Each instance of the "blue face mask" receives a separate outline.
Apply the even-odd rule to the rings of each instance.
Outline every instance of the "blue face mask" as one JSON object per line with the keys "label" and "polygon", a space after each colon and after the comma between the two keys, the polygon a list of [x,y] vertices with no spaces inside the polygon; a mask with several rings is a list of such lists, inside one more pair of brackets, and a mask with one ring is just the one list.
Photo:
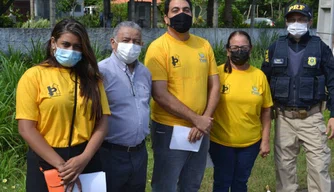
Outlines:
{"label": "blue face mask", "polygon": [[72,67],[76,65],[82,58],[82,53],[77,51],[72,50],[62,49],[57,47],[56,51],[54,55],[56,59],[62,66],[67,67]]}

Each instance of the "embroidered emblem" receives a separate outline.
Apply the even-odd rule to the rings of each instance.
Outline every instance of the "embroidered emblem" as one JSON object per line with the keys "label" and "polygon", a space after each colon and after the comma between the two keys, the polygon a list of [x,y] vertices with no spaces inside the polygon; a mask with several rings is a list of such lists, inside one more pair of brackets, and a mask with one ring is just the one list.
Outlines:
{"label": "embroidered emblem", "polygon": [[173,56],[171,58],[172,65],[175,67],[173,68],[180,67],[181,67],[181,62],[180,64],[179,56],[177,55]]}
{"label": "embroidered emblem", "polygon": [[222,85],[222,90],[220,91],[224,94],[228,94],[230,91],[230,85],[228,84],[226,85]]}
{"label": "embroidered emblem", "polygon": [[207,60],[208,59],[206,59],[204,54],[203,53],[199,53],[199,55],[200,59],[199,57],[200,62],[205,62],[206,64]]}
{"label": "embroidered emblem", "polygon": [[303,5],[297,4],[299,5],[294,5],[289,8],[288,12],[292,11],[293,10],[304,10],[305,6]]}
{"label": "embroidered emblem", "polygon": [[47,88],[49,96],[51,97],[60,96],[60,91],[57,84],[53,84],[52,86],[48,86]]}
{"label": "embroidered emblem", "polygon": [[308,57],[308,64],[309,66],[313,66],[316,65],[316,57]]}
{"label": "embroidered emblem", "polygon": [[255,95],[259,95],[258,96],[260,95],[258,87],[254,86],[252,86],[252,90],[251,93]]}

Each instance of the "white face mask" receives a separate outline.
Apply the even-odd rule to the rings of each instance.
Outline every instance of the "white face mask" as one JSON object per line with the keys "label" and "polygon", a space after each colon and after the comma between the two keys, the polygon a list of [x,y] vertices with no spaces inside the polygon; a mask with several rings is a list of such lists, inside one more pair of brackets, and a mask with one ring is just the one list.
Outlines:
{"label": "white face mask", "polygon": [[[126,64],[131,64],[139,57],[141,50],[141,46],[130,43],[125,43],[119,42],[118,45],[117,49],[115,52],[115,54],[119,60],[120,60]],[[115,42],[117,43],[116,40]]]}
{"label": "white face mask", "polygon": [[300,23],[296,22],[294,23],[288,23],[287,31],[294,37],[296,38],[300,38],[303,35],[308,31],[308,28],[307,23]]}

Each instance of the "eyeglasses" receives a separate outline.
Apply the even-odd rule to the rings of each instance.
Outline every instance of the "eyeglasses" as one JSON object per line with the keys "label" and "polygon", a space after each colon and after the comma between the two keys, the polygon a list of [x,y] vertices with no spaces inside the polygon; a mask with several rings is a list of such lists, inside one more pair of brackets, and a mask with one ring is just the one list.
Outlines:
{"label": "eyeglasses", "polygon": [[288,18],[286,19],[287,23],[295,23],[296,22],[301,23],[305,23],[309,22],[309,19],[307,17],[303,17],[295,18],[291,17],[293,18]]}
{"label": "eyeglasses", "polygon": [[232,52],[240,50],[245,51],[249,51],[250,50],[250,46],[248,45],[239,46],[235,45],[230,45],[232,46],[229,46],[230,51],[232,51]]}

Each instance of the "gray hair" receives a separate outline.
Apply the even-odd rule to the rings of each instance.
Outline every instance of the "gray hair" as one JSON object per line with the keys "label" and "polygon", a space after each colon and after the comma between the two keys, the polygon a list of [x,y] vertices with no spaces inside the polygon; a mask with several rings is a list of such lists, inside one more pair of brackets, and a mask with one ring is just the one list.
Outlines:
{"label": "gray hair", "polygon": [[124,21],[118,24],[117,25],[114,29],[113,32],[113,37],[115,38],[117,35],[120,29],[120,28],[124,27],[128,27],[138,30],[140,33],[140,35],[142,30],[141,28],[138,24],[132,21]]}

